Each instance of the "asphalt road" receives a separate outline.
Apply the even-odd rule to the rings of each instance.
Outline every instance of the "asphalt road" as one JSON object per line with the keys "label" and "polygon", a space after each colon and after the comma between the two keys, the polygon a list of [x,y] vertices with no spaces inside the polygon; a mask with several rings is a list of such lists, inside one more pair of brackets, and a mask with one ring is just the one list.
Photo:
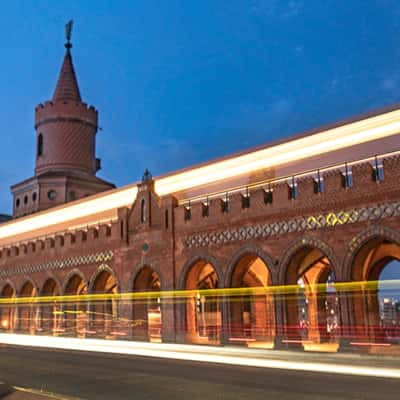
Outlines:
{"label": "asphalt road", "polygon": [[15,347],[0,345],[0,380],[16,386],[29,387],[85,399],[102,400],[136,399],[187,400],[213,400],[244,399],[248,400],[269,399],[289,400],[314,399],[358,399],[383,399],[387,400],[400,398],[400,380],[375,378],[258,368],[240,367],[162,359],[57,350],[36,349],[27,347]]}

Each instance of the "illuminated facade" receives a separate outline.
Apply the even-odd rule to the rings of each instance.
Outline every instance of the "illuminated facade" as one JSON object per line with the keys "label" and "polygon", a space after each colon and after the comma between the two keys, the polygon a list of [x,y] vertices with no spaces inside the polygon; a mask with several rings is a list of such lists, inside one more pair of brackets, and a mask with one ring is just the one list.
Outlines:
{"label": "illuminated facade", "polygon": [[[53,300],[45,305],[26,304],[17,308],[9,304],[1,307],[1,328],[5,330],[38,333],[112,337],[123,336],[127,339],[211,344],[240,343],[255,347],[301,346],[335,351],[341,346],[356,346],[360,341],[370,347],[387,340],[380,327],[377,281],[381,272],[390,261],[400,259],[400,111],[397,107],[270,144],[255,149],[156,178],[146,172],[141,182],[116,189],[95,176],[97,165],[93,146],[79,146],[79,154],[71,150],[46,148],[54,140],[61,140],[74,131],[73,149],[84,136],[93,143],[97,125],[97,112],[81,102],[69,48],[67,52],[53,100],[36,108],[37,160],[34,178],[13,187],[15,219],[0,225],[0,295],[4,298],[70,295],[108,294],[104,301],[60,304]],[[151,296],[139,301],[123,302],[110,295],[121,293],[162,292],[188,290],[188,295],[179,301],[163,301],[161,296]],[[355,282],[372,282],[356,294],[336,290],[334,283]],[[34,189],[38,192],[36,206],[16,210],[16,199],[32,198]],[[217,295],[218,289],[243,288],[245,294],[233,298]],[[297,287],[295,295],[278,288]],[[265,292],[252,292],[252,288],[264,288]],[[51,199],[51,190],[57,190],[57,196]],[[58,189],[49,188],[57,181]]]}

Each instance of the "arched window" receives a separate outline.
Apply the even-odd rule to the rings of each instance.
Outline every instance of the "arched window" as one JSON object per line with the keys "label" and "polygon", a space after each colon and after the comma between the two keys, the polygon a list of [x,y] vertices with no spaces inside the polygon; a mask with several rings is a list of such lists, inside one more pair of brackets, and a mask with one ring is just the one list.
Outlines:
{"label": "arched window", "polygon": [[145,199],[142,199],[141,202],[141,223],[144,223],[146,220],[146,208]]}
{"label": "arched window", "polygon": [[41,132],[38,136],[37,147],[37,155],[38,157],[43,155],[43,136]]}

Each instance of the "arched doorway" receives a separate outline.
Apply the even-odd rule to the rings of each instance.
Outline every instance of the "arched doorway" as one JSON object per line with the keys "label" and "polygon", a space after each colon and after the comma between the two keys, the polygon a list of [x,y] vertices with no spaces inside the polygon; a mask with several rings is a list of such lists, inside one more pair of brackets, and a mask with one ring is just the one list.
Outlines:
{"label": "arched doorway", "polygon": [[353,324],[355,328],[355,341],[364,341],[370,343],[381,344],[385,343],[400,344],[400,289],[398,280],[400,279],[400,245],[388,239],[381,237],[376,237],[363,244],[354,257],[352,265],[352,279],[361,283],[360,290],[353,294]]}
{"label": "arched doorway", "polygon": [[220,344],[222,324],[222,310],[220,299],[212,293],[201,293],[202,290],[210,290],[219,288],[219,278],[214,266],[205,260],[198,260],[190,269],[186,276],[186,282],[185,289],[194,291],[193,295],[187,299],[185,316],[186,318],[186,340],[192,343],[211,344]]}
{"label": "arched doorway", "polygon": [[[91,321],[91,331],[97,336],[108,338],[113,336],[115,333],[113,329],[118,317],[118,302],[114,299],[100,299],[92,302],[91,307],[90,319]],[[113,274],[107,270],[102,270],[96,277],[92,285],[92,289],[91,290],[92,294],[114,294],[118,293],[118,284]]]}
{"label": "arched doorway", "polygon": [[[146,340],[153,342],[162,342],[162,319],[161,300],[159,296],[153,295],[152,296],[135,299],[133,303],[133,332],[135,339]],[[134,281],[133,288],[133,292],[159,292],[161,289],[161,281],[158,273],[148,266],[144,266],[138,273]]]}
{"label": "arched doorway", "polygon": [[286,271],[286,278],[285,282],[288,287],[288,291],[285,295],[286,299],[286,342],[291,343],[301,343],[305,350],[337,351],[339,336],[339,300],[333,284],[335,279],[333,268],[331,262],[323,251],[315,247],[305,246],[296,251],[291,258]]}
{"label": "arched doorway", "polygon": [[[60,318],[60,307],[55,299],[51,299],[47,302],[42,304],[40,308],[41,313],[40,317],[41,325],[40,329],[42,333],[46,335],[50,335],[57,334],[59,325],[58,323]],[[51,297],[55,296],[59,296],[60,293],[58,284],[54,279],[50,278],[45,281],[41,291],[41,296]]]}
{"label": "arched doorway", "polygon": [[[239,297],[235,296],[229,299],[230,317],[230,342],[244,342],[250,347],[256,346],[270,348],[274,347],[275,329],[275,316],[273,294],[266,292],[252,295],[251,290],[248,294]],[[252,254],[245,254],[235,265],[231,278],[231,287],[236,288],[266,288],[271,285],[271,279],[268,267],[264,261],[256,255]]]}
{"label": "arched doorway", "polygon": [[[64,326],[66,335],[84,337],[86,333],[87,321],[87,302],[66,302],[64,305]],[[87,285],[84,279],[78,274],[74,274],[69,279],[65,287],[64,294],[74,296],[87,294]]]}
{"label": "arched doorway", "polygon": [[24,304],[19,307],[19,328],[22,332],[31,334],[35,334],[37,318],[37,309],[36,304],[33,303],[33,299],[37,294],[36,288],[34,286],[31,281],[27,281],[22,287],[20,293],[20,297],[33,298],[28,304]]}
{"label": "arched doorway", "polygon": [[[1,305],[0,312],[0,329],[6,331],[13,331],[15,327],[16,306],[12,304],[5,304]],[[15,290],[10,284],[6,284],[3,288],[1,292],[1,298],[8,299],[12,302],[16,295]]]}

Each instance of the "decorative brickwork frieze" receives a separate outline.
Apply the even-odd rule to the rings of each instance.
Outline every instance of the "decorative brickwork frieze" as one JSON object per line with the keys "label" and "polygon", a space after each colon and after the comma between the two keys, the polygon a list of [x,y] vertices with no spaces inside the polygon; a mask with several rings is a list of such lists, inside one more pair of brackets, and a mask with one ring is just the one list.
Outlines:
{"label": "decorative brickwork frieze", "polygon": [[185,240],[185,245],[190,248],[195,247],[205,247],[211,245],[221,245],[237,241],[242,241],[252,239],[264,238],[291,233],[296,233],[334,227],[341,225],[353,224],[358,222],[373,221],[396,216],[400,216],[400,201],[393,203],[387,203],[380,205],[368,207],[364,207],[344,211],[332,212],[304,217],[290,219],[267,224],[258,224],[244,227],[228,229],[223,231],[192,235],[188,236]]}
{"label": "decorative brickwork frieze", "polygon": [[65,269],[72,268],[76,266],[89,265],[95,263],[101,263],[106,262],[112,260],[114,253],[110,250],[106,250],[106,251],[85,255],[50,261],[38,264],[27,265],[23,265],[10,268],[5,268],[0,270],[0,277],[4,278],[10,276],[14,275],[27,274],[44,271]]}

